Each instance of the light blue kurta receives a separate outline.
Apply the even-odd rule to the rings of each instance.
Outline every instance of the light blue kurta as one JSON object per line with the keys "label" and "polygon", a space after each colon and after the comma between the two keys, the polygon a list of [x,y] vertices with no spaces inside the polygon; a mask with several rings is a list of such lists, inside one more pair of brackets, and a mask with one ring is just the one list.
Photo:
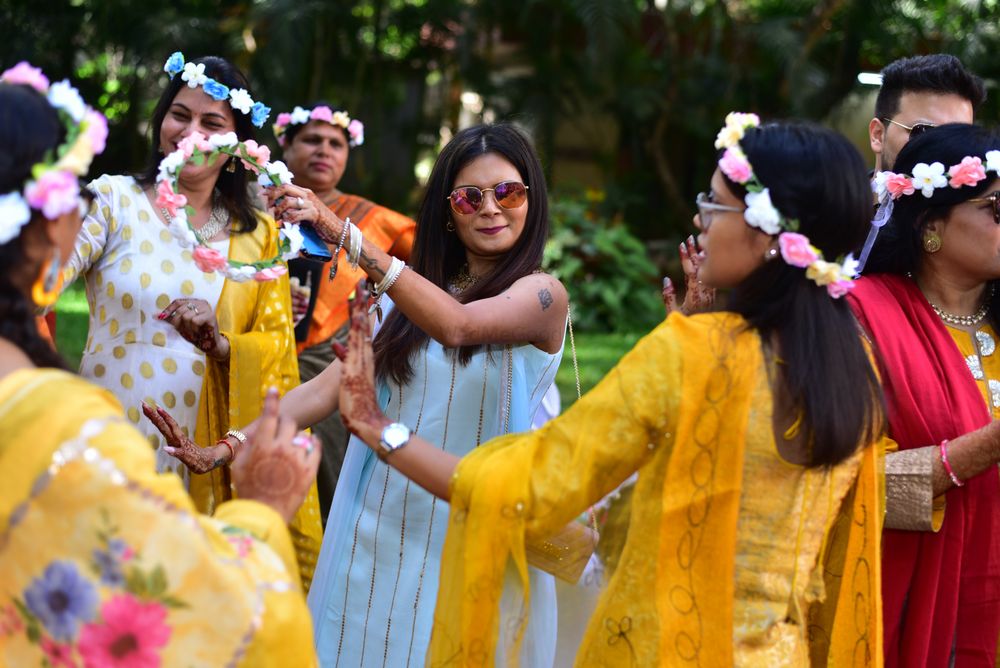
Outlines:
{"label": "light blue kurta", "polygon": [[[352,437],[333,500],[318,565],[308,601],[314,621],[317,649],[322,666],[358,667],[379,666],[422,666],[430,637],[439,578],[440,556],[447,528],[448,506],[380,461],[365,444]],[[404,423],[425,439],[460,457],[500,433],[527,430],[544,394],[553,381],[562,353],[548,354],[530,345],[485,347],[465,366],[433,340],[416,352],[413,381],[402,387],[392,383],[380,385],[380,402],[388,418]],[[522,649],[522,666],[551,666],[555,649],[556,624],[555,591],[551,575],[532,572],[529,623]],[[506,598],[514,616],[520,600],[516,594]],[[511,395],[508,419],[508,386]]]}

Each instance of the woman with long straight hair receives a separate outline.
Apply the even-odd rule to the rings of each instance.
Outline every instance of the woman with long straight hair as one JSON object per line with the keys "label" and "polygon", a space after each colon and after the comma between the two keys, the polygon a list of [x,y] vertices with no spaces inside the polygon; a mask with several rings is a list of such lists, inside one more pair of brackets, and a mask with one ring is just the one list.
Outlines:
{"label": "woman with long straight hair", "polygon": [[[432,172],[420,211],[410,269],[365,239],[358,228],[343,222],[308,190],[290,184],[268,190],[277,217],[289,221],[311,220],[336,253],[342,248],[376,285],[384,320],[375,335],[381,408],[458,457],[496,435],[527,428],[560,363],[568,312],[567,292],[560,282],[539,270],[548,229],[547,193],[540,163],[526,136],[510,124],[476,126],[460,131],[443,149]],[[448,509],[446,505],[393,471],[357,439],[352,439],[337,485],[309,603],[316,629],[317,651],[324,666],[422,666],[430,637]],[[526,665],[552,665],[556,628],[553,576],[533,570],[533,618],[522,658]],[[338,361],[284,398],[281,411],[302,426],[309,426],[337,409],[342,365]],[[179,438],[176,453],[186,461],[223,455],[222,446],[200,450]],[[504,605],[503,617],[517,618],[520,600],[514,595]],[[387,443],[396,442],[399,433],[386,433]]]}
{"label": "woman with long straight hair", "polygon": [[846,254],[864,239],[870,214],[870,191],[859,154],[841,135],[809,125],[789,123],[761,125],[754,114],[731,114],[715,145],[723,150],[708,193],[698,196],[699,245],[705,251],[698,277],[708,286],[733,290],[725,311],[686,317],[677,313],[636,345],[595,389],[538,431],[501,437],[461,458],[420,433],[386,444],[385,434],[401,430],[377,402],[363,299],[356,301],[339,405],[348,427],[392,467],[451,505],[428,665],[493,665],[496,646],[513,656],[523,636],[499,615],[508,568],[518,573],[521,586],[529,591],[525,543],[546,539],[637,470],[639,474],[625,549],[592,618],[576,660],[579,666],[730,665],[878,665],[881,655],[878,554],[881,529],[880,463],[883,423],[880,387],[844,295],[851,289],[854,262]]}

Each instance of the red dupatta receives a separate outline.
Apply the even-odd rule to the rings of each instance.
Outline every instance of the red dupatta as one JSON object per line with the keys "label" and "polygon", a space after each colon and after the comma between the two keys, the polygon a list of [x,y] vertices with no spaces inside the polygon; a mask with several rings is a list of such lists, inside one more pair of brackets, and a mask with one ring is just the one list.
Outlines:
{"label": "red dupatta", "polygon": [[[1000,629],[1000,481],[996,467],[992,467],[946,494],[946,513],[939,533],[885,529],[883,537],[883,591],[886,668],[918,666],[946,667],[954,647],[957,667],[978,666],[993,668]],[[888,406],[889,434],[902,450],[936,444],[957,437],[988,424],[992,418],[981,393],[955,343],[914,282],[906,277],[883,274],[861,279],[849,296],[851,306],[877,349],[882,382]]]}

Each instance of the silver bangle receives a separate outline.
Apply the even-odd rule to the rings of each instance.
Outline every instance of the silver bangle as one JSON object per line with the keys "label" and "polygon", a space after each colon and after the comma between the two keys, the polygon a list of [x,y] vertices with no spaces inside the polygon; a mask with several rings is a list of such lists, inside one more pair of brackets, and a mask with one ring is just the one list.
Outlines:
{"label": "silver bangle", "polygon": [[363,236],[359,228],[355,225],[351,224],[348,258],[353,270],[357,270],[363,245]]}
{"label": "silver bangle", "polygon": [[396,257],[392,257],[390,264],[385,273],[382,280],[374,286],[372,294],[377,299],[389,289],[395,282],[406,266],[404,262]]}
{"label": "silver bangle", "polygon": [[336,276],[338,267],[338,260],[340,252],[343,248],[348,232],[350,225],[351,227],[350,217],[347,217],[344,222],[339,240],[335,250],[333,251],[331,265],[327,279],[332,281]]}

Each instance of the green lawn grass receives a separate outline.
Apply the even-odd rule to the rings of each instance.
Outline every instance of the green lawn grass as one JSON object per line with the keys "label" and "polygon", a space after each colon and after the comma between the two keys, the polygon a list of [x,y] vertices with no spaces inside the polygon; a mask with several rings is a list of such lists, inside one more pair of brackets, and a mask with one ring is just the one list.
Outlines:
{"label": "green lawn grass", "polygon": [[[577,332],[575,336],[582,392],[585,393],[597,383],[639,339],[644,333],[591,333]],[[61,297],[54,308],[57,314],[56,341],[57,347],[73,369],[77,369],[87,336],[89,310],[82,281],[70,287]],[[564,410],[576,400],[576,388],[570,343],[567,337],[562,363],[556,378]]]}

